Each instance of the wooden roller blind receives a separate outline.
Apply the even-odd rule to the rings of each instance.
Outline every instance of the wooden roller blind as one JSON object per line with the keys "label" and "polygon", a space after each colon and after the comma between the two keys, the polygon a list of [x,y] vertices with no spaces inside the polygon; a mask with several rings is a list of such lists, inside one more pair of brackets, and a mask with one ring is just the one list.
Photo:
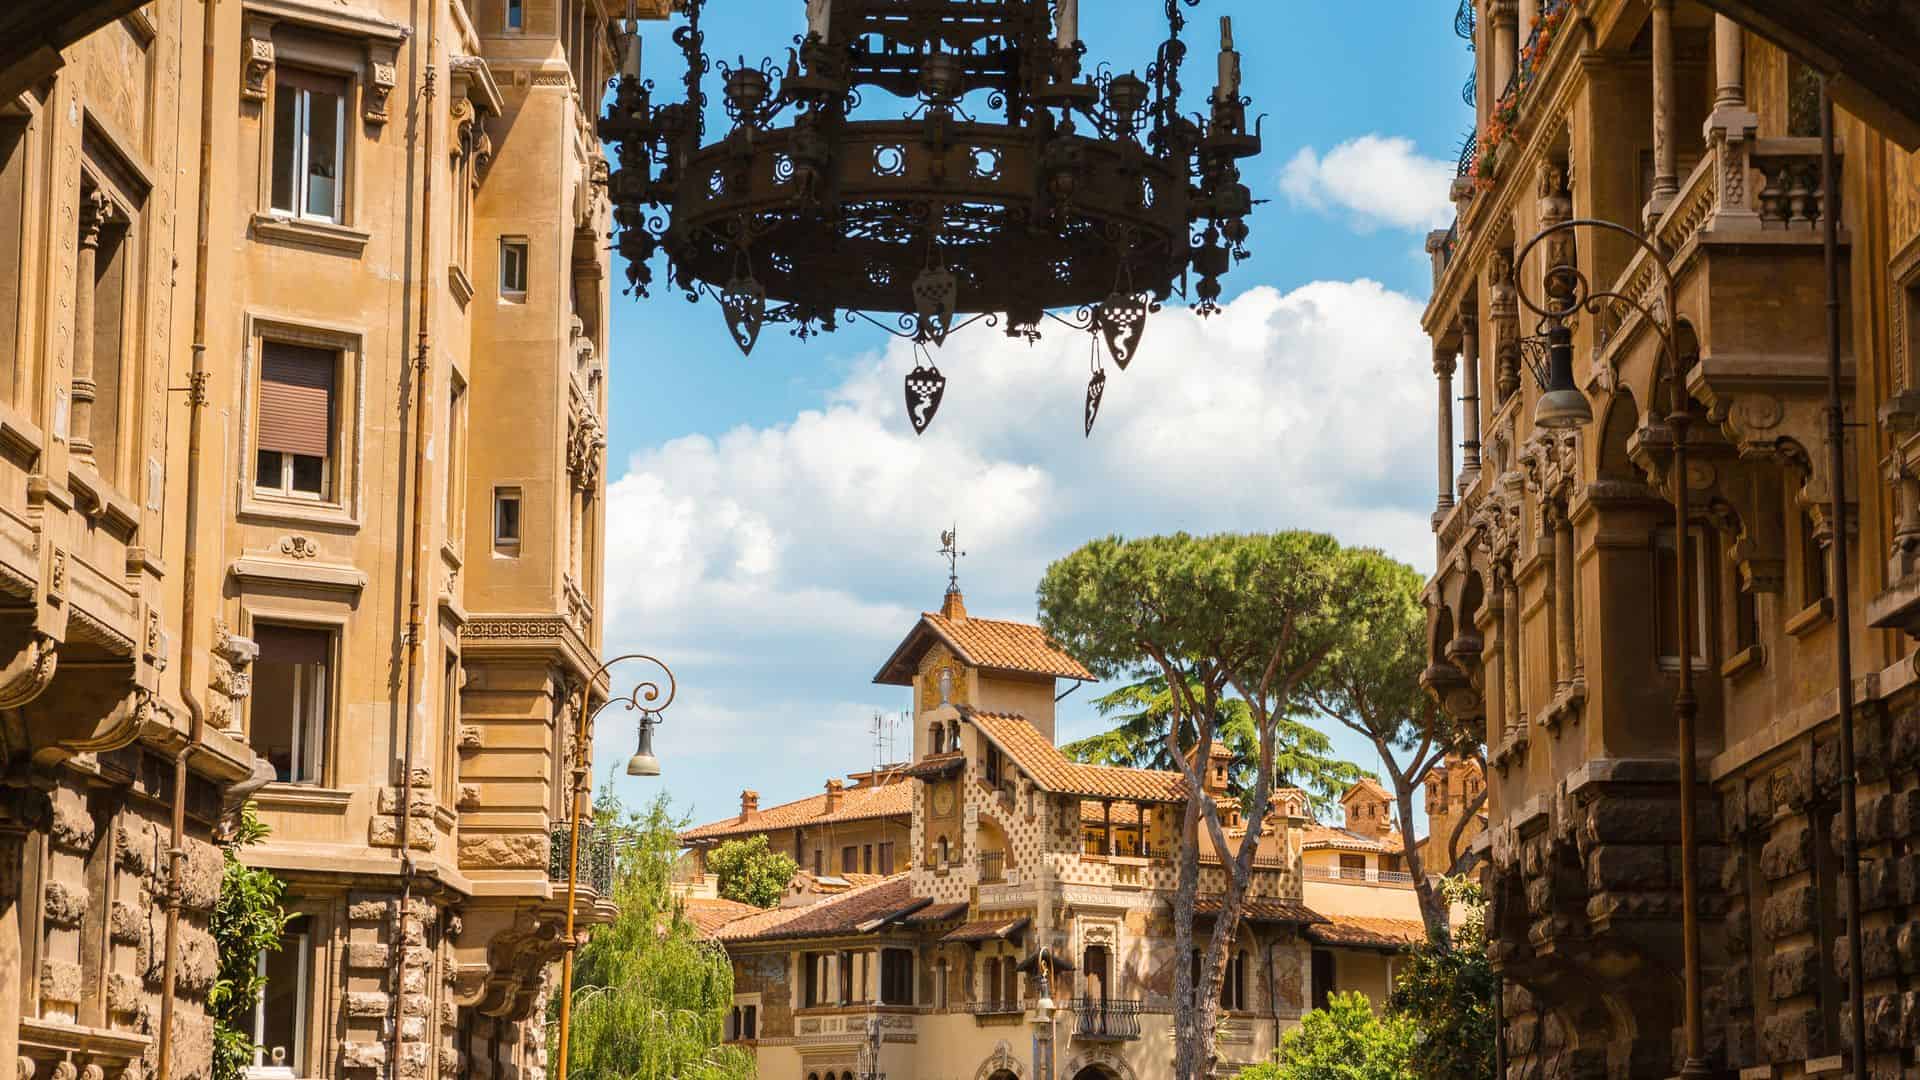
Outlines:
{"label": "wooden roller blind", "polygon": [[324,458],[330,456],[333,421],[333,398],[338,354],[329,350],[267,342],[263,351],[259,414],[260,424],[259,449]]}
{"label": "wooden roller blind", "polygon": [[326,630],[255,624],[254,637],[260,649],[259,662],[271,664],[325,664],[329,658],[331,634]]}

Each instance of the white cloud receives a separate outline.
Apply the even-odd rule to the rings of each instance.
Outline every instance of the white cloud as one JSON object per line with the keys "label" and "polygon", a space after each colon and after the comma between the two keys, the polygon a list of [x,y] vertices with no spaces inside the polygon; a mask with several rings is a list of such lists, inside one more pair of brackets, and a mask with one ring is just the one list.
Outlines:
{"label": "white cloud", "polygon": [[1367,231],[1382,226],[1405,229],[1444,228],[1454,215],[1448,196],[1455,169],[1448,162],[1421,156],[1410,139],[1369,134],[1341,143],[1321,157],[1312,147],[1304,147],[1284,166],[1279,185],[1292,204],[1319,210],[1341,209],[1350,213],[1356,227]]}
{"label": "white cloud", "polygon": [[727,812],[743,783],[761,788],[768,804],[814,791],[828,770],[857,770],[870,758],[865,728],[873,707],[904,707],[900,691],[867,684],[921,609],[938,604],[946,569],[935,552],[940,530],[957,521],[967,556],[960,572],[972,612],[1033,619],[1033,590],[1047,563],[1095,535],[1314,527],[1429,567],[1434,405],[1418,302],[1367,280],[1249,291],[1208,321],[1174,306],[1151,318],[1139,357],[1125,373],[1109,366],[1105,403],[1091,439],[1082,437],[1081,408],[1089,372],[1088,337],[1056,328],[1034,347],[980,325],[957,333],[936,356],[950,384],[928,434],[917,438],[906,420],[902,380],[914,361],[904,344],[861,357],[825,403],[778,425],[683,438],[637,453],[608,492],[608,652],[640,648],[669,658],[682,673],[682,702],[662,735],[662,751],[686,754],[672,788],[696,799],[703,819]]}

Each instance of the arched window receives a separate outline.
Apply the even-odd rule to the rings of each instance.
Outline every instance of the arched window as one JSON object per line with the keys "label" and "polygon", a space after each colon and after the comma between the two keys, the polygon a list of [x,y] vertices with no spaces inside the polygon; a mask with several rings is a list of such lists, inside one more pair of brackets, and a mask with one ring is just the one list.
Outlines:
{"label": "arched window", "polygon": [[944,867],[950,863],[950,850],[948,838],[943,835],[937,839],[936,846],[938,865]]}
{"label": "arched window", "polygon": [[940,754],[945,752],[945,726],[937,720],[932,726],[931,732],[932,754]]}
{"label": "arched window", "polygon": [[1004,1001],[1012,1008],[1017,1008],[1021,1000],[1019,992],[1017,965],[1011,957],[1002,960],[1002,973],[1004,981]]}

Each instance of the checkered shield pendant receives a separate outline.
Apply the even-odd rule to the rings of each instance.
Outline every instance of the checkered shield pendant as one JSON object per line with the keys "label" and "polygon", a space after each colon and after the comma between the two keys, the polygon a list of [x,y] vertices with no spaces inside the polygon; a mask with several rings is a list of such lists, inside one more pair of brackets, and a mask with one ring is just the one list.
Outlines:
{"label": "checkered shield pendant", "polygon": [[766,294],[764,287],[752,277],[741,278],[737,277],[729,281],[721,295],[720,300],[729,330],[736,344],[744,354],[750,356],[762,326],[765,312]]}
{"label": "checkered shield pendant", "polygon": [[935,368],[927,366],[917,366],[905,378],[905,398],[910,421],[917,434],[923,434],[930,424],[942,401],[947,378]]}
{"label": "checkered shield pendant", "polygon": [[1101,331],[1116,363],[1124,371],[1136,354],[1143,336],[1149,306],[1144,295],[1115,292],[1101,306],[1098,317]]}

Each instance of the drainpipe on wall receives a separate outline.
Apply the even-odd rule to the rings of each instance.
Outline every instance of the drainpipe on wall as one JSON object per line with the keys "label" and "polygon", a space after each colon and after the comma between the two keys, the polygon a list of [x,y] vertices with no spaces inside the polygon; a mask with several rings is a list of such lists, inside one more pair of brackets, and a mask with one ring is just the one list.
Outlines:
{"label": "drainpipe on wall", "polygon": [[427,26],[421,108],[422,211],[418,278],[418,333],[412,373],[413,451],[410,484],[412,508],[405,562],[409,593],[405,640],[402,776],[399,784],[397,837],[401,867],[401,892],[391,936],[388,1075],[399,1078],[405,937],[416,869],[411,853],[410,832],[419,683],[418,676],[422,626],[421,549],[425,508],[424,489],[428,403],[426,386],[431,348],[429,321],[431,308],[432,210],[437,28],[437,4],[430,0],[426,6]]}
{"label": "drainpipe on wall", "polygon": [[156,1080],[171,1079],[183,861],[189,755],[204,737],[205,713],[196,689],[197,568],[199,548],[199,511],[204,415],[208,402],[206,360],[207,344],[211,194],[215,45],[217,33],[216,0],[203,0],[203,25],[194,294],[190,376],[187,389],[189,414],[182,569],[181,642],[179,693],[190,714],[189,743],[175,756],[168,859],[159,1040],[156,1053]]}

